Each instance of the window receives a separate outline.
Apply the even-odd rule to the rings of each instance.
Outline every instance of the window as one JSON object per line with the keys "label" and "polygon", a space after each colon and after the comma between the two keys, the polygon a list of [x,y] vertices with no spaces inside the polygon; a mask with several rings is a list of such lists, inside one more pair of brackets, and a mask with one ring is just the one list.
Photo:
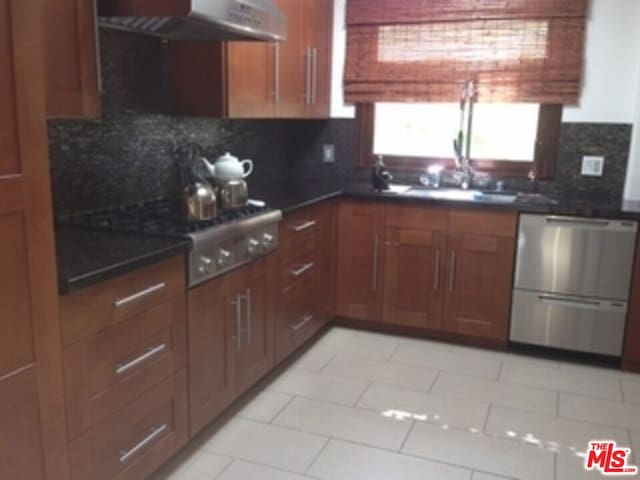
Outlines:
{"label": "window", "polygon": [[[360,166],[371,166],[376,156],[383,155],[388,166],[392,168],[419,171],[434,163],[440,163],[449,168],[453,167],[454,152],[453,143],[460,129],[460,104],[450,103],[378,103],[374,105],[362,105],[358,108],[360,159]],[[498,176],[526,176],[533,171],[539,179],[553,176],[557,149],[562,108],[556,105],[479,103],[474,108],[471,149],[472,166],[477,170],[489,172]]]}

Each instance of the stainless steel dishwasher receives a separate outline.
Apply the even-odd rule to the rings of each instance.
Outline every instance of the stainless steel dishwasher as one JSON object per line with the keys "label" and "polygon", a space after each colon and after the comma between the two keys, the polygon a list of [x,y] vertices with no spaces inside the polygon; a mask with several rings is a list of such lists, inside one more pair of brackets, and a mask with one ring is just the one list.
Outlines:
{"label": "stainless steel dishwasher", "polygon": [[638,224],[634,221],[555,216],[533,215],[525,214],[520,219],[512,309],[510,339],[514,342],[620,357],[622,352]]}

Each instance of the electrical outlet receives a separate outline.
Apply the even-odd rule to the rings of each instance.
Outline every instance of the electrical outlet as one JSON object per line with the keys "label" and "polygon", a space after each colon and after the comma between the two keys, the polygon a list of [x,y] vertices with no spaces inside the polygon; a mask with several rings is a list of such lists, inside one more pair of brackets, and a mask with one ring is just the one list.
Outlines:
{"label": "electrical outlet", "polygon": [[323,146],[323,162],[326,163],[335,163],[335,146],[332,144],[326,144],[324,145]]}
{"label": "electrical outlet", "polygon": [[584,156],[582,162],[582,172],[581,172],[583,176],[602,176],[604,171],[604,167],[605,157],[601,156]]}

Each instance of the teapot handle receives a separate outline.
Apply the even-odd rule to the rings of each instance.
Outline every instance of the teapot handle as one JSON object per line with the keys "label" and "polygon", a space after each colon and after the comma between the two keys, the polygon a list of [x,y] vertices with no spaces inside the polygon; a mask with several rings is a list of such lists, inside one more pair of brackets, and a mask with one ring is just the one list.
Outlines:
{"label": "teapot handle", "polygon": [[[243,166],[244,171],[243,178],[247,178],[253,172],[254,166],[253,161],[249,159],[241,161],[241,165]],[[244,167],[248,164],[248,168]]]}

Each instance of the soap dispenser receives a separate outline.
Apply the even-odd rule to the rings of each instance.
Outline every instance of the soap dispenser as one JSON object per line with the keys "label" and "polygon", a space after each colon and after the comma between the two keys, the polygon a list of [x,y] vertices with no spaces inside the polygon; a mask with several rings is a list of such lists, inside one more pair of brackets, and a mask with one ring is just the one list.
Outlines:
{"label": "soap dispenser", "polygon": [[372,181],[373,187],[375,191],[386,191],[390,189],[390,184],[393,178],[386,168],[382,156],[378,156],[376,164],[372,172]]}

